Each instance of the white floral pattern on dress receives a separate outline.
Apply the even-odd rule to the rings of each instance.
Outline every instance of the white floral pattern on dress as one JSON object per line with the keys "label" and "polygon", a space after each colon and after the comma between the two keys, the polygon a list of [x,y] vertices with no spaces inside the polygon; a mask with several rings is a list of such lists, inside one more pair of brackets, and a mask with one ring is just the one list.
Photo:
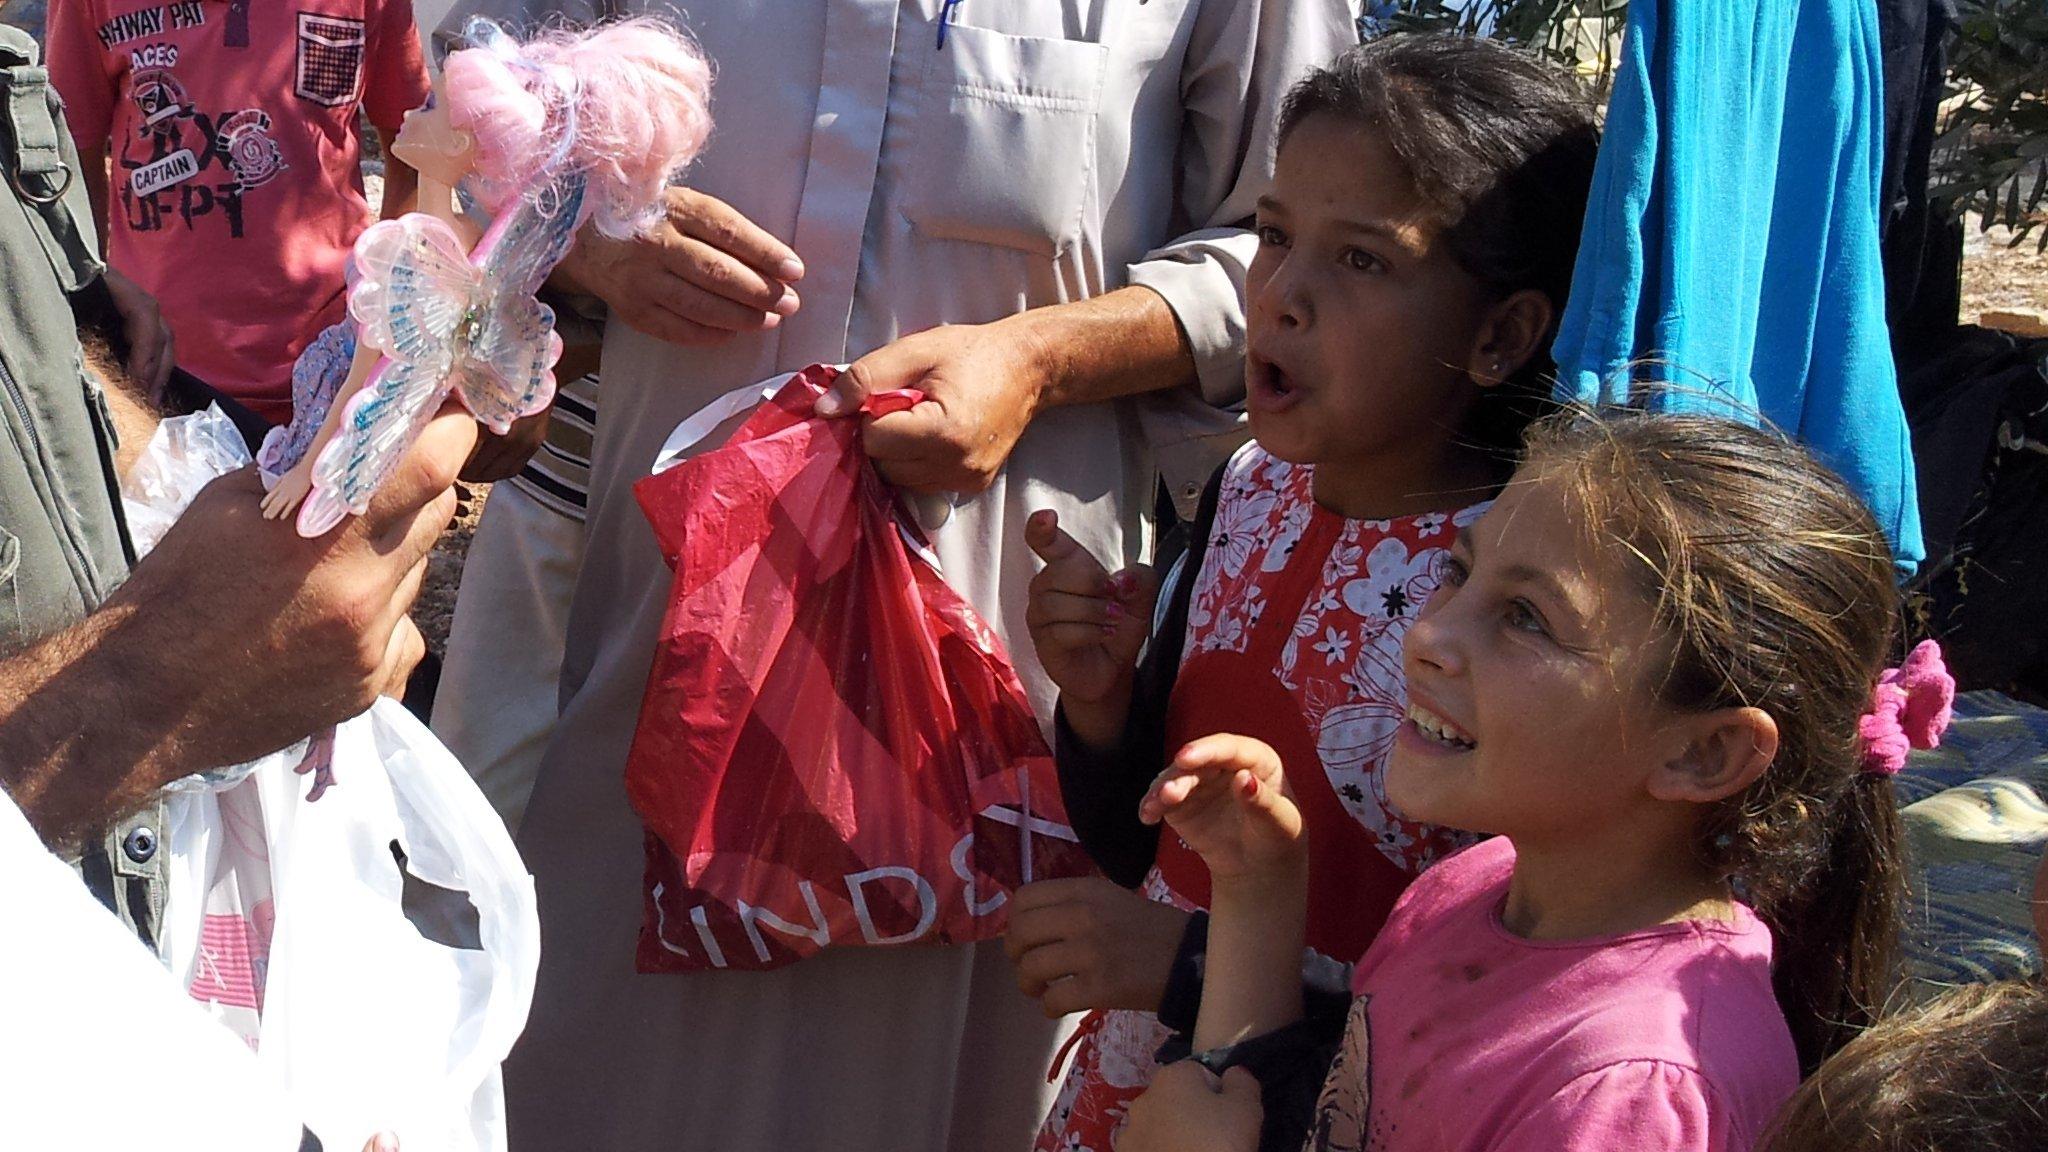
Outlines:
{"label": "white floral pattern on dress", "polygon": [[1221,487],[1214,525],[1207,543],[1208,555],[1214,558],[1196,578],[1210,588],[1219,580],[1244,585],[1244,594],[1225,599],[1197,594],[1189,601],[1188,636],[1191,644],[1200,636],[1199,647],[1184,649],[1184,656],[1198,650],[1245,651],[1248,630],[1264,612],[1263,592],[1256,577],[1283,569],[1313,515],[1312,505],[1286,499],[1293,485],[1294,466],[1259,453],[1248,456],[1243,450],[1231,461]]}
{"label": "white floral pattern on dress", "polygon": [[[1312,496],[1313,468],[1279,462],[1253,443],[1238,452],[1226,467],[1205,561],[1193,578],[1182,661],[1204,652],[1247,653],[1260,629],[1286,629],[1273,672],[1300,707],[1324,771],[1347,813],[1371,833],[1380,852],[1411,876],[1462,844],[1465,838],[1403,820],[1388,805],[1383,784],[1386,755],[1407,707],[1400,649],[1406,630],[1439,581],[1440,561],[1454,537],[1449,528],[1471,523],[1485,506],[1388,520],[1343,522],[1295,619],[1265,619],[1281,577],[1318,514]],[[1091,1016],[1054,1108],[1034,1145],[1038,1152],[1112,1148],[1129,1105],[1157,1069],[1152,1056],[1167,1034],[1151,1014],[1117,1010]],[[1193,910],[1154,867],[1139,890],[1153,900]]]}
{"label": "white floral pattern on dress", "polygon": [[[1456,528],[1471,523],[1485,508],[1484,503],[1450,513],[1435,512],[1386,520],[1345,521],[1320,570],[1320,587],[1311,592],[1280,650],[1276,671],[1282,684],[1302,702],[1308,727],[1316,733],[1322,767],[1348,812],[1374,835],[1383,853],[1405,870],[1417,873],[1444,852],[1444,836],[1396,816],[1384,796],[1383,767],[1394,733],[1407,710],[1400,648],[1408,626],[1440,582],[1440,567]],[[1191,596],[1184,659],[1204,651],[1244,652],[1268,604],[1265,582],[1284,568],[1315,515],[1312,466],[1296,466],[1273,458],[1253,443],[1240,450],[1226,468],[1209,545],[1213,559],[1203,564]]]}
{"label": "white floral pattern on dress", "polygon": [[1346,607],[1356,615],[1367,618],[1411,619],[1437,586],[1436,562],[1441,550],[1430,547],[1411,549],[1409,542],[1390,534],[1376,543],[1365,558],[1365,572],[1362,577],[1345,582],[1340,593]]}

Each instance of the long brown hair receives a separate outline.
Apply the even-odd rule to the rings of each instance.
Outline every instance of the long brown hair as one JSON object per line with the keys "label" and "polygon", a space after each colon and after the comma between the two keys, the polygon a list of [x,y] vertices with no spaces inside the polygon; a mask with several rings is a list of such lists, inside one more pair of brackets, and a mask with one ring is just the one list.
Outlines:
{"label": "long brown hair", "polygon": [[1695,847],[1705,865],[1726,878],[1774,931],[1776,990],[1807,1071],[1871,1021],[1887,990],[1900,900],[1899,821],[1889,778],[1865,772],[1857,725],[1894,645],[1899,604],[1889,548],[1871,513],[1839,477],[1780,435],[1717,419],[1622,412],[1561,414],[1530,429],[1527,466],[1571,483],[1591,529],[1620,544],[1677,652],[1661,695],[1676,708],[1757,707],[1774,719],[1781,739],[1775,760],[1753,785],[1707,811]]}
{"label": "long brown hair", "polygon": [[2012,982],[1954,988],[1924,1006],[1884,1019],[1833,1056],[1796,1093],[1780,1115],[1764,1147],[1770,1152],[1914,1152],[1966,1148],[1976,1152],[2035,1152],[2048,1138],[2048,991],[2039,982]]}

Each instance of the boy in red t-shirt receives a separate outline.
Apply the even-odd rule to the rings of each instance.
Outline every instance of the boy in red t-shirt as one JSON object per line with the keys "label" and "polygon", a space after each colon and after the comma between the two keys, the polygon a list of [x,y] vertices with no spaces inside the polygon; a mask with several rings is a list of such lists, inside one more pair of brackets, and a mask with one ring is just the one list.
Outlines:
{"label": "boy in red t-shirt", "polygon": [[[295,5],[254,4],[249,0],[51,0],[47,22],[47,66],[64,101],[110,264],[154,294],[176,337],[177,364],[278,424],[290,419],[292,363],[310,340],[345,313],[344,268],[350,248],[370,217],[360,172],[359,108],[366,111],[384,140],[393,139],[405,113],[425,102],[429,80],[408,0],[311,0]],[[384,215],[410,208],[416,180],[411,169],[387,157]]]}

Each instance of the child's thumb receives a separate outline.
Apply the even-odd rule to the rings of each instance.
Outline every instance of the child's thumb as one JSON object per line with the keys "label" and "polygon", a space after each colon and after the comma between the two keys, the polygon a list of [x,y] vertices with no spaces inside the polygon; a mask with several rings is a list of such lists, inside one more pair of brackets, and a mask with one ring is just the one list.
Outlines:
{"label": "child's thumb", "polygon": [[1025,541],[1035,554],[1049,566],[1068,563],[1080,558],[1094,560],[1073,537],[1060,528],[1057,511],[1043,509],[1034,513],[1027,519],[1025,527]]}
{"label": "child's thumb", "polygon": [[1223,1096],[1231,1098],[1242,1098],[1255,1102],[1262,1098],[1262,1086],[1256,1077],[1243,1066],[1232,1066],[1225,1071],[1221,1079],[1220,1091]]}

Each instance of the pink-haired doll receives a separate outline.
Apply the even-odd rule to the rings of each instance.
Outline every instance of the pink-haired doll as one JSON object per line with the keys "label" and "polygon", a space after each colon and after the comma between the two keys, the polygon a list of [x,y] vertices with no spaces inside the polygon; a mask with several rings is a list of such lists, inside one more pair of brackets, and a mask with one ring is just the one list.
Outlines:
{"label": "pink-haired doll", "polygon": [[[298,508],[301,535],[316,536],[363,507],[448,392],[454,389],[479,420],[499,432],[550,403],[560,342],[553,332],[553,312],[533,298],[586,219],[607,235],[626,238],[658,221],[663,187],[698,154],[709,132],[710,66],[695,46],[661,21],[637,18],[585,32],[555,31],[521,44],[487,20],[477,19],[465,31],[472,46],[449,54],[429,104],[406,116],[391,152],[420,171],[418,211],[369,228],[357,243],[351,263],[350,321],[321,335],[294,370],[294,422],[267,439],[258,461],[275,482],[262,504],[266,517],[279,518]],[[480,229],[456,204],[458,185],[493,219]]]}

